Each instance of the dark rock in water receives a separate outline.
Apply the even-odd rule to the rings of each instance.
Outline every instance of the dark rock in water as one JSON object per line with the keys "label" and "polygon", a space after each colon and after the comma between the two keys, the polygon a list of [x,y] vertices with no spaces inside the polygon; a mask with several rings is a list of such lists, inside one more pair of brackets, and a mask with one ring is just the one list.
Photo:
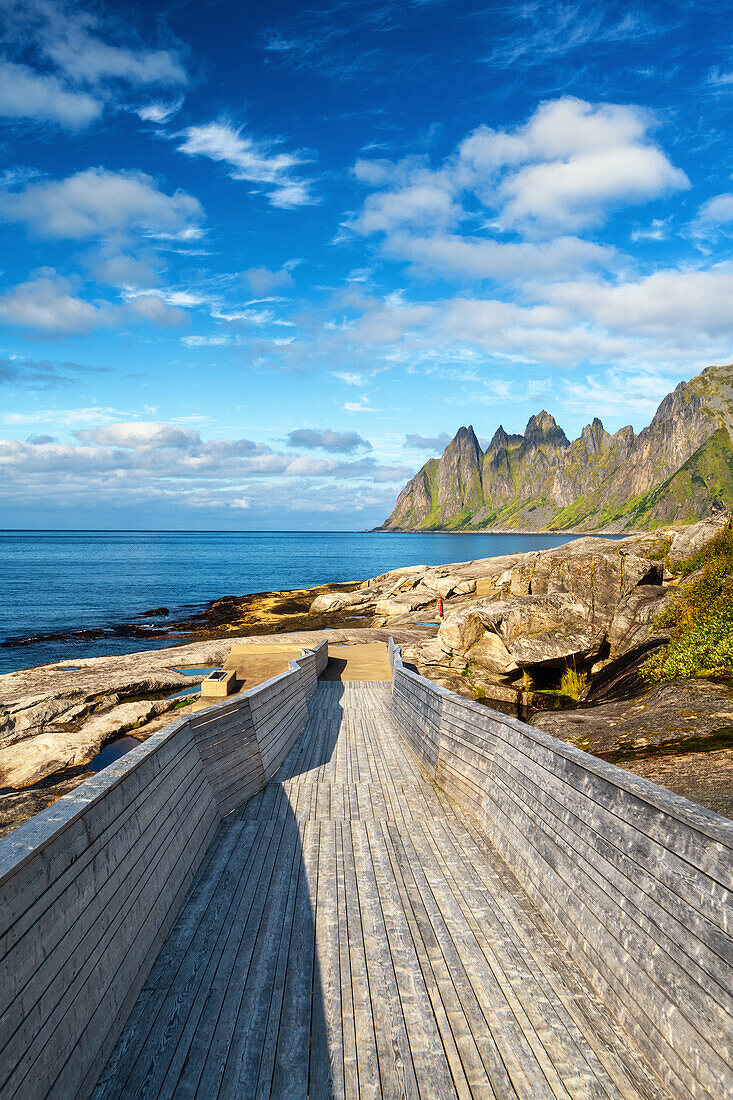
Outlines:
{"label": "dark rock in water", "polygon": [[93,641],[101,639],[109,635],[109,629],[99,628],[101,629],[86,629],[71,631],[64,631],[11,637],[0,641],[0,648],[13,648],[48,642],[61,641]]}
{"label": "dark rock in water", "polygon": [[168,607],[159,607],[142,612],[141,617],[158,617],[167,616],[171,613]]}

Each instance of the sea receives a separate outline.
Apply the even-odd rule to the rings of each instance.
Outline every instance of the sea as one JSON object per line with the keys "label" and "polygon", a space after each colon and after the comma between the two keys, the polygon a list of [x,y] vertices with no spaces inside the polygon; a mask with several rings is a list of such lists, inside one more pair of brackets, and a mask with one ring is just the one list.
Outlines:
{"label": "sea", "polygon": [[[152,532],[0,531],[0,673],[55,661],[131,652],[174,644],[174,639],[158,640],[114,636],[114,625],[135,620],[160,623],[161,619],[145,619],[144,612],[167,606],[171,618],[194,612],[216,598],[369,578],[399,566],[456,562],[556,546],[570,540],[570,535],[330,532]],[[104,636],[94,639],[40,640],[9,648],[1,644],[9,640],[49,634],[67,634],[86,629],[104,629]]]}

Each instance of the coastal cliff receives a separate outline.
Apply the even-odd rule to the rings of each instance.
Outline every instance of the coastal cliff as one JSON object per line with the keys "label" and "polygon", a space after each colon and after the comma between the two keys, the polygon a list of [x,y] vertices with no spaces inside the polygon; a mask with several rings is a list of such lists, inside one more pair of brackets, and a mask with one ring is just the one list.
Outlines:
{"label": "coastal cliff", "polygon": [[472,427],[461,427],[440,458],[430,459],[402,490],[391,515],[378,530],[562,530],[619,532],[632,529],[647,530],[669,523],[691,523],[733,503],[733,366],[712,366],[665,397],[649,425],[636,435],[630,426],[608,434],[598,417],[584,427],[579,438],[571,442],[552,416],[545,410],[531,417],[523,434],[508,434],[500,425],[484,452]]}

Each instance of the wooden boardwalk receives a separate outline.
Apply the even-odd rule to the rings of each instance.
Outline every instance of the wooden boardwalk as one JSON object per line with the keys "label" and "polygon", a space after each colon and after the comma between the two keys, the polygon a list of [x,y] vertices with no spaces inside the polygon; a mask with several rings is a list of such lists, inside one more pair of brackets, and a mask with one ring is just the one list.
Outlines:
{"label": "wooden boardwalk", "polygon": [[286,1098],[293,1100],[454,1097],[541,1100],[668,1097],[532,906],[502,860],[467,817],[428,781],[389,718],[389,683],[322,682],[312,699],[309,726],[268,788],[223,821],[98,1086],[94,1097]]}

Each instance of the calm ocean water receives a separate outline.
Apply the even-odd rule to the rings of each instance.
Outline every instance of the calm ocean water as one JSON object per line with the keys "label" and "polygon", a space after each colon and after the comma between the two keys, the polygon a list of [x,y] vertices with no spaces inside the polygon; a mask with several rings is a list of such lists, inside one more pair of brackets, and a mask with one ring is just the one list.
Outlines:
{"label": "calm ocean water", "polygon": [[[402,565],[446,563],[561,545],[569,536],[474,534],[277,533],[105,532],[5,532],[0,532],[0,641],[13,637],[107,627],[131,620],[152,607],[167,606],[173,616],[185,609],[192,610],[220,596],[301,587],[369,577]],[[17,648],[0,648],[0,672],[61,660],[134,651],[167,643],[139,639],[107,637],[97,640],[40,642]]]}

